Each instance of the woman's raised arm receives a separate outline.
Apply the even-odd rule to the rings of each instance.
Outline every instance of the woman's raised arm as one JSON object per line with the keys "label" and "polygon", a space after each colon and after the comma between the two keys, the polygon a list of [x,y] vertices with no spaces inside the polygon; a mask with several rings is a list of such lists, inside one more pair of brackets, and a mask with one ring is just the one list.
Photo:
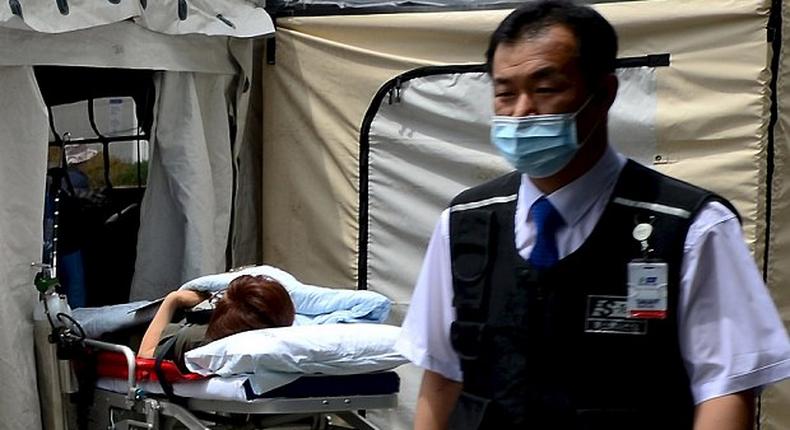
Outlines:
{"label": "woman's raised arm", "polygon": [[173,316],[178,309],[194,306],[208,297],[208,294],[189,290],[178,290],[170,293],[166,296],[148,327],[143,337],[137,356],[144,358],[153,358],[156,348],[158,345],[163,331],[167,325],[172,320]]}

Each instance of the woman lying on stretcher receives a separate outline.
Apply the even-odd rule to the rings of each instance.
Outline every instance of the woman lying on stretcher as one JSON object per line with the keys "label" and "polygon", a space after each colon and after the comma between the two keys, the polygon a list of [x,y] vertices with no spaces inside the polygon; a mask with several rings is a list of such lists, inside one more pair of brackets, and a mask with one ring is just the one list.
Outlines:
{"label": "woman lying on stretcher", "polygon": [[186,371],[184,363],[184,353],[213,341],[239,332],[263,328],[288,326],[292,325],[295,317],[294,305],[286,289],[275,280],[264,276],[243,275],[231,281],[228,288],[216,303],[208,324],[170,323],[177,311],[193,307],[208,298],[210,294],[188,290],[181,290],[168,293],[147,329],[142,340],[138,353],[138,357],[153,358],[162,355],[164,359],[174,360],[182,370]]}

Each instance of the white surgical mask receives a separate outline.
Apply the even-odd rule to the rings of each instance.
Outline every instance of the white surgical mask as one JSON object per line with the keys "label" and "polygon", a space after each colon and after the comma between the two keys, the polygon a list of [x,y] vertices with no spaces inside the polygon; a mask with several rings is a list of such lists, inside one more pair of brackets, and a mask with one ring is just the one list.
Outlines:
{"label": "white surgical mask", "polygon": [[580,146],[577,135],[576,116],[585,108],[592,98],[591,95],[577,111],[569,113],[532,115],[523,117],[493,116],[491,120],[491,140],[493,144],[510,164],[519,171],[531,177],[538,178],[544,178],[554,175],[565,167],[575,155]]}

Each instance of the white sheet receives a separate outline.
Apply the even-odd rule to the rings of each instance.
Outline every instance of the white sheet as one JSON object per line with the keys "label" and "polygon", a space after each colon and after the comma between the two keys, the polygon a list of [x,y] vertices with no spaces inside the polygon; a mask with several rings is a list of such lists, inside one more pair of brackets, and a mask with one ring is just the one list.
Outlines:
{"label": "white sheet", "polygon": [[[173,388],[174,394],[178,396],[197,399],[218,400],[247,401],[247,397],[244,385],[248,378],[244,376],[237,377],[213,378],[199,381],[183,382],[173,383]],[[119,393],[126,393],[128,389],[126,379],[100,378],[96,384],[98,388]],[[163,394],[163,390],[158,382],[144,382],[139,384],[142,389],[150,393]]]}

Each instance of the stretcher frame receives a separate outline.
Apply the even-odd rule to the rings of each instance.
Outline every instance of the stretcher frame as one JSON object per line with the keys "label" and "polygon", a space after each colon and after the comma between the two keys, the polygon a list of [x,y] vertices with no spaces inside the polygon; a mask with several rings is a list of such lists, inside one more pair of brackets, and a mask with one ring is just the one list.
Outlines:
{"label": "stretcher frame", "polygon": [[122,393],[96,388],[94,392],[94,400],[90,410],[89,429],[131,430],[135,429],[168,430],[178,425],[189,430],[230,429],[240,428],[239,421],[243,420],[242,429],[262,429],[312,417],[312,430],[328,430],[347,427],[336,427],[331,424],[331,416],[337,416],[357,430],[381,430],[364,416],[366,410],[392,408],[397,407],[397,393],[372,395],[311,397],[305,398],[265,398],[243,401],[195,399],[171,400],[164,396],[148,393],[141,389],[135,379],[135,356],[132,350],[126,346],[86,339],[86,345],[99,349],[120,352],[125,356],[128,368],[127,391]]}

